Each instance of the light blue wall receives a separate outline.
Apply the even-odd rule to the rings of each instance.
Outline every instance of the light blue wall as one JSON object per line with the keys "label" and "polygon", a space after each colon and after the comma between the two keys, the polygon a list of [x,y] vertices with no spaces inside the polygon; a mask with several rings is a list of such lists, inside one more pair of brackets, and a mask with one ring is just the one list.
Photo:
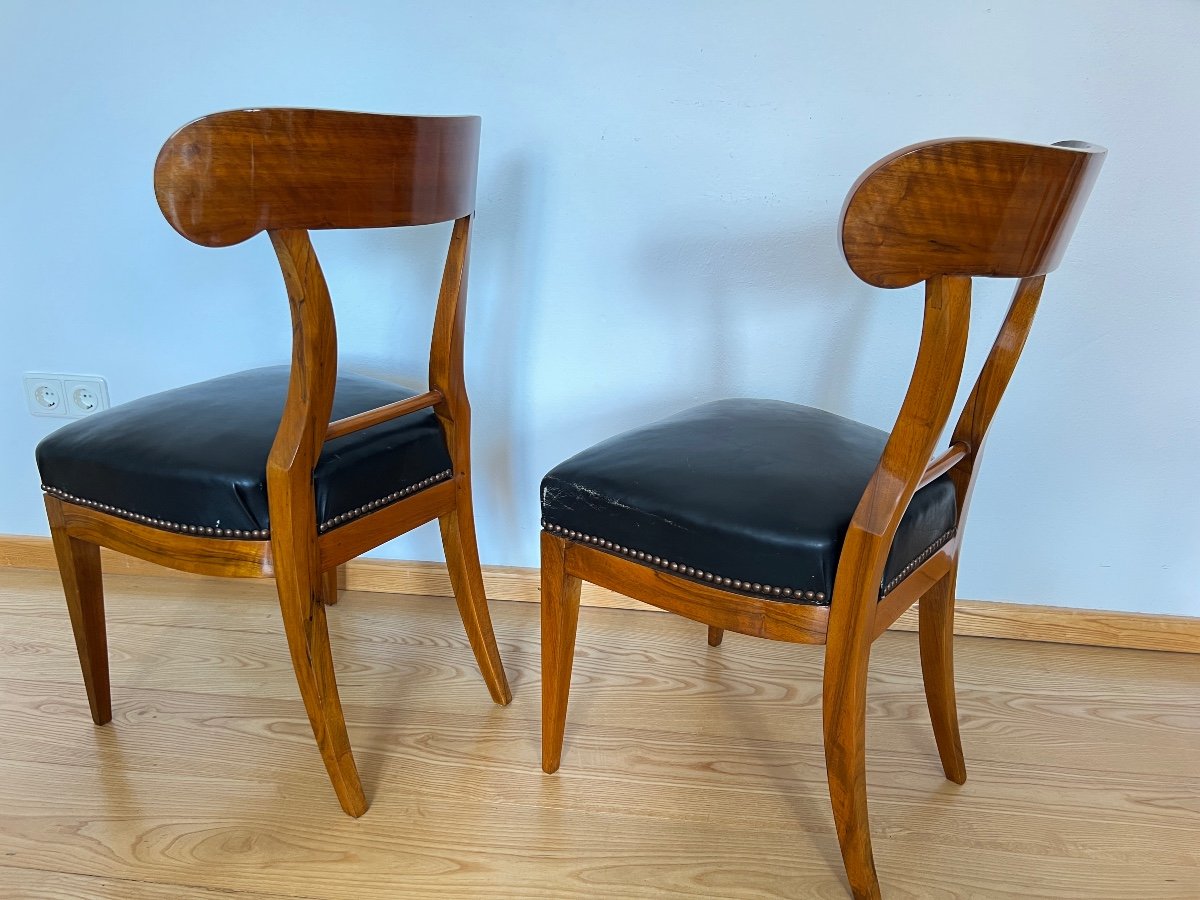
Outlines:
{"label": "light blue wall", "polygon": [[[841,200],[859,171],[890,150],[924,138],[967,134],[1039,141],[1078,138],[1108,145],[1110,157],[997,420],[976,494],[960,583],[961,596],[1104,608],[1200,614],[1200,567],[1197,259],[1200,213],[1194,157],[1200,142],[1200,4],[1192,2],[643,2],[218,2],[0,3],[0,204],[0,533],[46,534],[31,449],[53,424],[26,414],[18,376],[27,369],[104,374],[116,402],[209,376],[285,359],[290,335],[280,277],[265,237],[222,252],[190,246],[167,227],[154,204],[150,176],[157,148],[178,125],[210,111],[242,106],[296,105],[413,113],[477,113],[485,123],[469,324],[468,373],[474,401],[478,523],[485,564],[536,565],[537,480],[550,465],[599,438],[701,400],[753,394],[806,402],[888,428],[910,369],[919,325],[918,295],[866,289],[843,266],[834,235]],[[420,384],[444,229],[317,236],[336,297],[344,364]],[[1009,285],[980,284],[971,354],[977,367],[1003,312]],[[440,559],[436,534],[426,528],[383,549],[397,558]]]}

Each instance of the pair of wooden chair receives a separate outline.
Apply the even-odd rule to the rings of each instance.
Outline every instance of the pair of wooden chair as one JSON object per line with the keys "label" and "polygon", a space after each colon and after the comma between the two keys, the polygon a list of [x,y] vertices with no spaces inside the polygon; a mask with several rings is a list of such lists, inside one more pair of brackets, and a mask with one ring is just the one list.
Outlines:
{"label": "pair of wooden chair", "polygon": [[[111,719],[99,547],[105,546],[186,572],[276,579],[284,629],[305,708],[340,804],[352,816],[366,810],[338,696],[323,607],[337,600],[336,566],[424,522],[438,518],[459,611],[491,696],[503,705],[511,698],[486,607],[471,514],[470,411],[463,379],[465,288],[478,153],[479,119],[382,116],[311,110],[261,109],[216,114],[186,125],[163,146],[155,170],[155,190],[165,217],[185,237],[205,246],[228,246],[267,231],[282,269],[294,322],[291,366],[249,371],[135,401],[54,432],[37,448],[47,511],[93,718],[100,725]],[[542,483],[543,769],[554,772],[561,755],[582,579],[706,623],[714,647],[725,630],[802,643],[825,643],[824,724],[830,790],[839,839],[854,896],[879,897],[867,824],[864,733],[870,643],[918,599],[922,669],[937,744],[947,778],[965,780],[955,705],[951,648],[955,578],[966,510],[987,428],[1024,345],[1046,274],[1057,266],[1105,152],[1079,142],[1045,146],[981,140],[948,140],[909,147],[873,166],[854,186],[842,216],[842,246],[851,268],[869,284],[892,288],[926,282],[924,323],[916,367],[894,428],[889,434],[821,411],[774,401],[719,401],[606,441],[555,468]],[[333,308],[307,230],[418,225],[454,221],[433,329],[428,391],[416,395],[375,379],[338,373]],[[972,276],[1020,278],[1012,305],[945,452],[929,461],[951,409],[963,366]]]}

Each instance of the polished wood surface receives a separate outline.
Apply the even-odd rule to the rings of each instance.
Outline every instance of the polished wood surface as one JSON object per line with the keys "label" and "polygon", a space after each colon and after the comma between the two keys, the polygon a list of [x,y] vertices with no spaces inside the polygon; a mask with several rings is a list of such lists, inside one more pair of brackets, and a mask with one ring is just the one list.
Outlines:
{"label": "polished wood surface", "polygon": [[270,236],[283,274],[292,315],[293,353],[288,392],[280,425],[268,457],[266,473],[276,584],[285,632],[299,688],[318,747],[342,809],[350,816],[361,816],[368,809],[350,744],[335,677],[323,598],[324,582],[318,538],[313,473],[322,449],[332,408],[337,372],[337,350],[332,300],[306,231],[274,231]]}
{"label": "polished wood surface", "polygon": [[[543,558],[563,559],[566,573],[707,624],[710,645],[719,644],[725,629],[793,642],[825,644],[822,708],[826,772],[834,822],[851,894],[861,900],[878,900],[882,895],[874,859],[867,807],[867,681],[872,644],[919,599],[924,612],[919,623],[927,697],[947,779],[961,783],[965,778],[953,697],[953,589],[975,467],[992,417],[1020,354],[1046,273],[1058,266],[1106,151],[1082,143],[1042,146],[984,140],[944,140],[908,147],[874,165],[855,183],[842,212],[841,239],[847,262],[861,279],[879,287],[901,287],[925,281],[924,319],[914,372],[881,458],[856,507],[840,551],[830,605],[818,615],[795,604],[764,602],[778,613],[756,613],[745,596],[667,576],[588,545],[543,537]],[[880,587],[895,534],[917,489],[947,473],[955,486],[958,517],[956,537],[914,569],[881,602]],[[970,315],[972,276],[1020,277],[1012,307],[953,434],[950,447],[933,459],[935,447],[947,423],[963,370]],[[556,663],[543,669],[544,695],[564,697],[549,713],[565,711],[571,667]],[[551,743],[563,741],[561,722],[544,724]],[[543,604],[562,606],[561,591],[548,591],[543,583]],[[544,744],[543,754],[558,763],[558,749]],[[551,610],[547,619],[566,621],[563,610]],[[569,644],[560,633],[556,646]]]}
{"label": "polished wood surface", "polygon": [[965,443],[961,441],[956,441],[940,455],[929,463],[918,482],[918,490],[940,477],[953,468],[969,453],[971,448]]}
{"label": "polished wood surface", "polygon": [[175,570],[200,575],[235,577],[269,577],[273,574],[270,542],[215,538],[170,532],[45,495],[47,509],[54,507],[64,526],[77,539],[100,545],[143,560]]}
{"label": "polished wood surface", "polygon": [[437,391],[429,391],[422,394],[331,422],[325,434],[325,440],[329,441],[435,405],[443,401],[443,395]]}
{"label": "polished wood surface", "polygon": [[48,494],[45,499],[52,540],[61,577],[76,647],[93,721],[97,725],[104,725],[112,719],[108,655],[101,564],[98,545],[72,537],[62,512],[63,503]]}
{"label": "polished wood surface", "polygon": [[[102,673],[103,619],[98,547],[102,545],[153,562],[202,575],[274,576],[284,632],[309,723],[340,804],[347,814],[358,817],[368,808],[350,744],[334,672],[325,608],[338,602],[337,566],[419,525],[439,518],[463,623],[493,700],[504,705],[511,697],[484,598],[472,517],[469,448],[470,412],[462,371],[466,276],[478,154],[479,119],[380,116],[312,110],[260,109],[214,114],[185,126],[164,145],[155,170],[155,191],[164,214],[182,235],[200,244],[223,247],[267,230],[285,283],[291,313],[293,340],[288,394],[266,465],[271,540],[250,542],[171,533],[47,497],[47,507],[88,693],[99,717],[109,700]],[[453,220],[453,226],[435,318],[430,355],[430,391],[330,423],[338,366],[334,307],[307,229],[412,225]],[[313,474],[325,442],[429,406],[435,407],[453,466],[453,479],[352,519],[350,523],[319,534]]]}
{"label": "polished wood surface", "polygon": [[[566,752],[558,775],[539,770],[538,607],[494,602],[491,611],[515,694],[512,707],[497,709],[483,691],[452,601],[350,591],[328,615],[349,731],[373,808],[354,820],[333,808],[298,698],[272,585],[263,581],[107,575],[115,727],[93,727],[55,573],[0,570],[0,896],[25,900],[243,900],[260,896],[352,900],[586,900],[686,898],[837,898],[846,895],[821,771],[821,651],[729,634],[719,651],[705,646],[702,626],[652,610],[581,608]],[[872,647],[868,774],[880,875],[894,900],[1132,900],[1192,900],[1200,894],[1195,798],[1200,795],[1200,667],[1188,656],[969,638],[956,641],[958,703],[972,780],[963,788],[943,779],[922,693],[916,635],[889,632]]]}
{"label": "polished wood surface", "polygon": [[155,192],[164,216],[181,235],[203,246],[228,246],[270,230],[356,228],[419,225],[454,220],[474,211],[480,121],[478,117],[395,116],[312,109],[249,109],[210,114],[181,128],[163,145],[154,168]]}
{"label": "polished wood surface", "polygon": [[926,283],[924,324],[915,369],[891,435],[854,514],[841,551],[830,609],[822,703],[827,775],[836,826],[852,894],[857,898],[881,897],[873,856],[867,812],[866,751],[866,708],[867,674],[879,589],[892,540],[951,411],[965,356],[970,304],[970,278],[937,275]]}
{"label": "polished wood surface", "polygon": [[1106,150],[1078,141],[1046,146],[994,140],[951,139],[913,145],[884,158],[860,177],[846,200],[840,233],[843,252],[851,268],[863,280],[878,287],[901,288],[940,275],[1008,277],[1018,278],[1049,273],[1058,267],[1104,159]]}

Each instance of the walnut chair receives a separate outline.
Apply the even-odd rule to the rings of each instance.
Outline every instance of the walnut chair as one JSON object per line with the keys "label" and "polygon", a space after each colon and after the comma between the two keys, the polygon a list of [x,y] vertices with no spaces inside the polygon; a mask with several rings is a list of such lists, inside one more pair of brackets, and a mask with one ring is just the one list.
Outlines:
{"label": "walnut chair", "polygon": [[[480,121],[477,117],[408,117],[297,109],[255,109],[212,114],[183,127],[162,148],[155,167],[155,191],[164,216],[182,236],[200,245],[223,248],[267,231],[282,270],[291,312],[293,337],[291,365],[251,370],[136,400],[64,427],[43,440],[36,451],[49,522],[93,719],[101,725],[112,719],[99,548],[104,546],[172,568],[207,575],[275,578],[292,663],[312,729],[341,807],[355,817],[367,808],[346,730],[331,659],[325,605],[337,602],[337,566],[425,522],[438,519],[459,612],[491,697],[501,705],[511,699],[485,600],[473,523],[469,458],[470,412],[463,376],[463,334],[469,241],[475,198]],[[429,363],[429,390],[418,395],[377,379],[338,373],[335,319],[326,283],[307,230],[421,225],[454,221],[436,310]]]}
{"label": "walnut chair", "polygon": [[[872,642],[919,599],[919,644],[925,690],[943,771],[955,783],[965,782],[953,680],[952,645],[955,583],[966,512],[987,430],[1027,338],[1046,274],[1057,267],[1106,153],[1079,141],[1049,146],[955,138],[911,146],[878,162],[854,184],[841,216],[841,246],[852,271],[870,285],[893,289],[925,282],[923,330],[912,379],[890,434],[818,409],[773,400],[724,400],[703,405],[600,443],[554,468],[542,482],[542,768],[552,774],[560,764],[582,579],[709,625],[708,643],[717,646],[725,630],[785,641],[826,645],[823,685],[823,722],[828,781],[838,837],[852,893],[857,898],[880,897],[869,834],[865,771],[865,714],[868,661]],[[1010,308],[944,452],[930,461],[949,416],[963,367],[973,276],[1019,278]]]}

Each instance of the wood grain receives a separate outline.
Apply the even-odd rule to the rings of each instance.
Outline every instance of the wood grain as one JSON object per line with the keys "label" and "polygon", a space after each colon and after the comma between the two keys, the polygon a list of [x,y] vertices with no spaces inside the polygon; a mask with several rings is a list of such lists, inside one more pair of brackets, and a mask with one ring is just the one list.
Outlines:
{"label": "wood grain", "polygon": [[1048,146],[997,140],[943,139],[908,146],[880,160],[860,177],[847,196],[839,231],[843,253],[854,272],[865,282],[883,288],[905,287],[939,275],[1023,278],[1052,272],[1059,264],[1106,155],[1106,149],[1074,140]]}
{"label": "wood grain", "polygon": [[[0,896],[199,897],[238,895],[351,898],[844,897],[825,805],[819,707],[822,650],[729,634],[720,650],[704,646],[703,628],[677,617],[617,610],[581,610],[567,752],[578,764],[546,777],[538,770],[538,610],[523,604],[492,604],[492,615],[515,692],[511,707],[495,708],[483,692],[452,602],[350,591],[329,614],[347,720],[373,804],[362,819],[343,818],[331,806],[296,689],[270,583],[114,576],[107,579],[115,720],[103,730],[92,727],[55,574],[4,570],[0,584]],[[1188,656],[973,639],[958,641],[959,708],[973,779],[961,788],[944,781],[925,709],[914,636],[892,632],[874,643],[868,710],[869,778],[881,875],[894,898],[1008,897],[1183,900],[1200,892],[1200,857],[1193,834],[1199,808],[1200,674]]]}
{"label": "wood grain", "polygon": [[328,110],[278,108],[237,110],[208,115],[183,126],[162,146],[154,170],[155,193],[164,216],[181,235],[204,246],[228,246],[245,240],[263,231],[322,228],[329,229],[420,225],[457,219],[474,211],[480,124],[479,117],[390,116]]}

